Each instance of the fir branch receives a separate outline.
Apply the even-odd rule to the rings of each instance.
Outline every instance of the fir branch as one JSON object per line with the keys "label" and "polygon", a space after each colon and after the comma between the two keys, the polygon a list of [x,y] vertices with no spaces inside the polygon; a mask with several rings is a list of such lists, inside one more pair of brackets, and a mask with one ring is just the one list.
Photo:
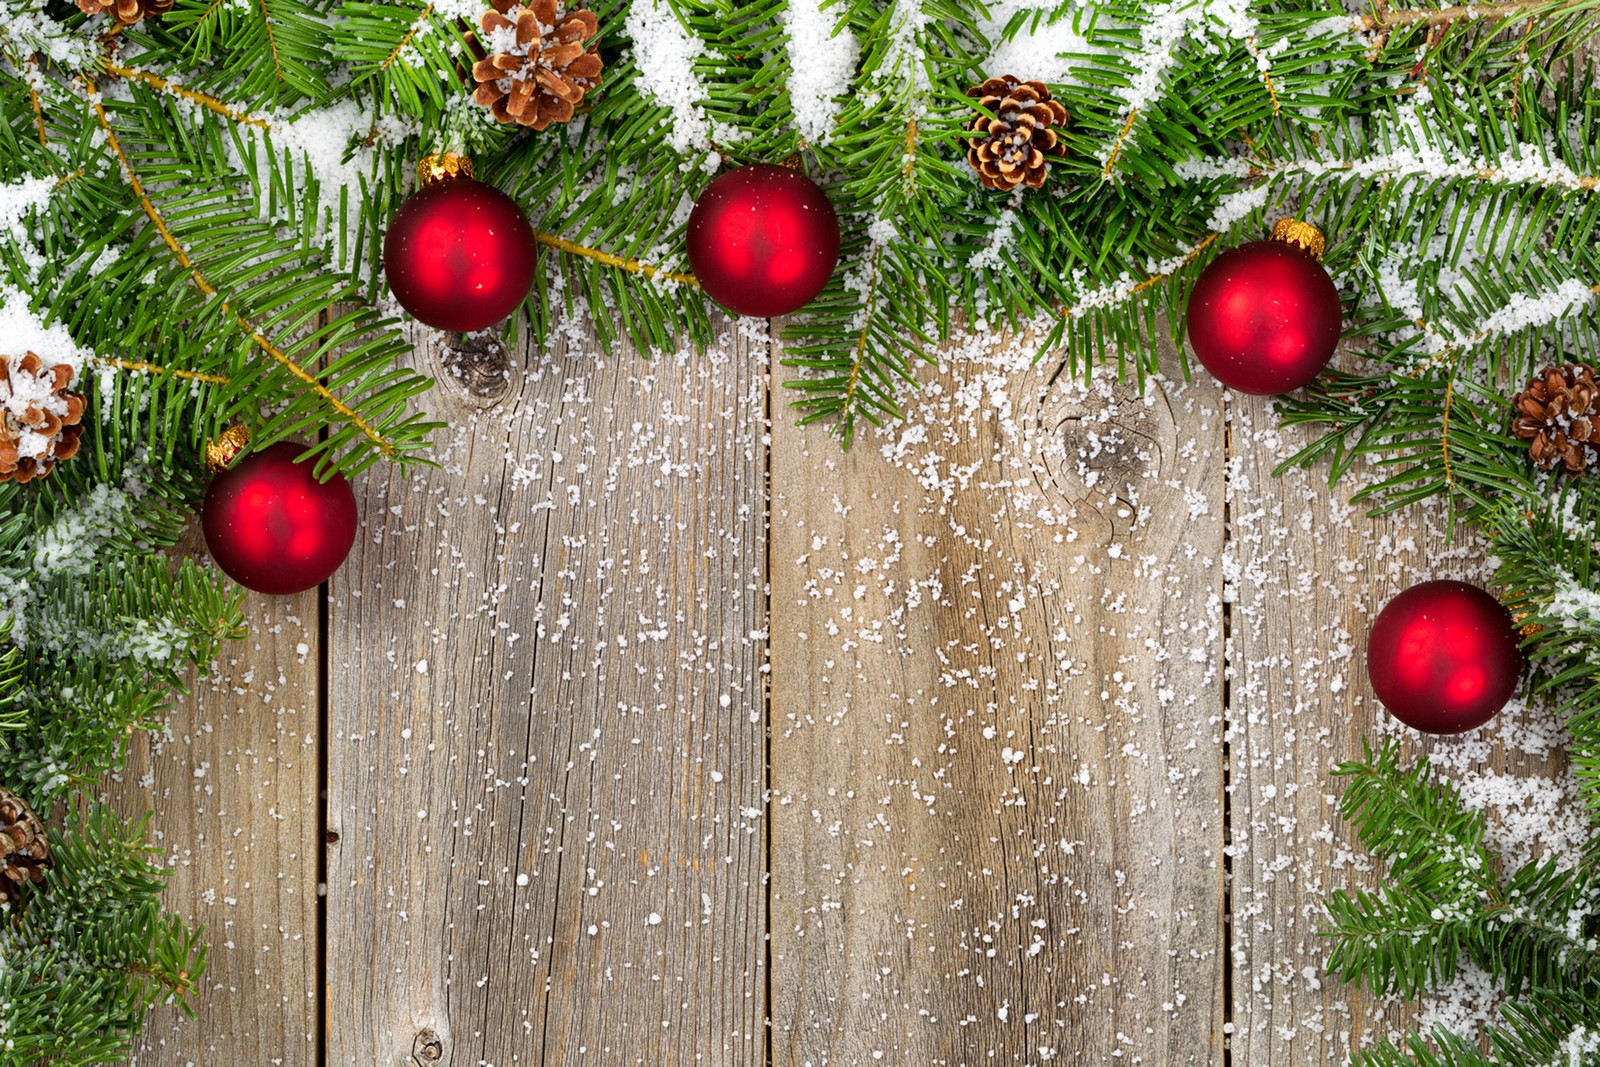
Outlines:
{"label": "fir branch", "polygon": [[1600,956],[1591,933],[1600,923],[1600,895],[1587,859],[1574,866],[1557,857],[1528,864],[1501,881],[1498,858],[1482,846],[1483,815],[1465,810],[1449,785],[1436,779],[1425,762],[1406,772],[1399,767],[1397,743],[1390,739],[1377,754],[1368,747],[1363,760],[1340,766],[1335,773],[1353,779],[1340,808],[1368,845],[1389,861],[1391,882],[1376,893],[1336,891],[1326,903],[1336,941],[1329,968],[1376,989],[1412,996],[1429,985],[1450,980],[1461,958],[1469,958],[1494,977],[1511,999],[1503,1010],[1505,1024],[1487,1027],[1492,1060],[1474,1043],[1440,1028],[1426,1037],[1413,1031],[1400,1046],[1385,1042],[1353,1062],[1378,1065],[1484,1064],[1522,1065],[1543,1062],[1565,1046],[1575,1027],[1600,1027]]}
{"label": "fir branch", "polygon": [[37,57],[30,55],[26,61],[32,73],[28,90],[30,104],[34,114],[35,126],[41,147],[48,147],[48,139],[44,119],[43,111],[37,86],[32,82],[41,76]]}
{"label": "fir branch", "polygon": [[472,63],[466,47],[472,28],[455,18],[445,18],[434,4],[393,3],[382,0],[346,0],[335,10],[335,18],[346,30],[331,40],[332,53],[355,71],[354,90],[362,95],[371,94],[380,112],[396,112],[410,116],[431,129],[444,129],[447,138],[459,135],[475,147],[484,143],[483,126],[458,121],[450,116],[451,95],[463,86],[461,66]]}
{"label": "fir branch", "polygon": [[1129,110],[1115,141],[1105,156],[1105,161],[1101,171],[1101,178],[1110,178],[1137,121],[1140,111],[1139,107],[1134,107]]}
{"label": "fir branch", "polygon": [[[195,288],[207,297],[218,297],[218,306],[225,317],[229,318],[252,344],[304,386],[353,431],[360,434],[383,456],[396,459],[402,455],[399,446],[307,370],[246,317],[236,311],[228,298],[222,297],[188,254],[147,192],[114,130],[99,98],[89,82],[89,100],[97,120],[141,208],[179,265],[188,275]],[[336,435],[327,445],[339,440]]]}
{"label": "fir branch", "polygon": [[10,640],[15,622],[9,615],[0,615],[0,732],[25,729],[29,721],[27,710],[19,705],[18,698],[23,691],[25,664],[21,649]]}
{"label": "fir branch", "polygon": [[[841,408],[846,414],[846,421],[841,425],[840,432],[847,448],[854,428],[848,413],[855,411],[856,396],[861,383],[861,372],[868,346],[871,318],[876,308],[881,275],[883,248],[880,244],[872,249],[864,300],[863,324],[849,366],[846,383],[840,400]],[[908,157],[912,150],[909,142],[914,139],[914,121],[908,136]]]}
{"label": "fir branch", "polygon": [[1591,0],[1527,0],[1512,3],[1459,5],[1436,9],[1420,8],[1394,9],[1386,6],[1381,10],[1353,19],[1353,25],[1364,32],[1418,27],[1431,28],[1467,21],[1504,22],[1536,18],[1541,15],[1592,8]]}
{"label": "fir branch", "polygon": [[270,121],[235,108],[209,95],[178,85],[149,71],[132,68],[108,60],[104,69],[106,73],[114,77],[139,81],[161,91],[170,93],[197,104],[232,121],[266,130],[271,128]]}
{"label": "fir branch", "polygon": [[228,86],[227,95],[254,101],[267,100],[282,103],[322,99],[328,94],[328,79],[334,72],[327,56],[328,26],[319,7],[324,0],[260,0],[242,4],[205,0],[181,0],[152,29],[151,48],[140,57],[147,66],[163,68],[177,62],[198,67],[202,76],[194,83],[204,87]]}
{"label": "fir branch", "polygon": [[1140,295],[1188,267],[1201,257],[1222,234],[1214,230],[1182,255],[1155,266],[1147,276],[1136,282],[1125,280],[1085,293],[1072,305],[1059,311],[1061,318],[1074,320],[1083,318],[1092,312],[1115,307]]}
{"label": "fir branch", "polygon": [[423,28],[428,25],[434,11],[434,4],[428,3],[412,24],[396,43],[392,49],[379,65],[379,73],[387,73],[404,52],[412,43]]}
{"label": "fir branch", "polygon": [[269,11],[267,0],[257,0],[269,53],[277,80],[281,82],[285,81],[285,73],[283,63],[279,51],[272,16]]}
{"label": "fir branch", "polygon": [[91,363],[139,373],[159,375],[169,375],[178,379],[224,385],[229,383],[231,379],[226,376],[163,366],[144,361],[97,357],[91,357]]}
{"label": "fir branch", "polygon": [[536,231],[535,238],[540,244],[558,251],[590,260],[629,273],[638,274],[648,279],[660,278],[699,289],[701,284],[693,274],[666,270],[628,258],[570,241],[553,234]]}
{"label": "fir branch", "polygon": [[158,898],[168,872],[152,863],[154,850],[146,843],[147,820],[129,823],[93,801],[83,810],[70,805],[60,835],[52,835],[54,865],[47,893],[30,892],[21,909],[0,928],[0,953],[7,965],[0,969],[0,997],[6,1005],[6,1038],[0,1057],[3,1067],[28,1067],[41,1063],[78,1067],[125,1058],[143,1027],[146,1012],[153,1004],[175,1002],[191,1015],[190,998],[205,967],[206,955],[197,932],[159,910]]}
{"label": "fir branch", "polygon": [[1455,475],[1450,462],[1450,434],[1449,425],[1451,406],[1455,394],[1456,376],[1453,370],[1447,379],[1440,422],[1440,459],[1443,470],[1445,488],[1448,492],[1456,487]]}

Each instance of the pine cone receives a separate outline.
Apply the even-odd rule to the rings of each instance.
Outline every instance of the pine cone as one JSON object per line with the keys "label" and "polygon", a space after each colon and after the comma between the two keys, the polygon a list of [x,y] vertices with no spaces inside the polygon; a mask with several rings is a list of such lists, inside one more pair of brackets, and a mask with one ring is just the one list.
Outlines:
{"label": "pine cone", "polygon": [[531,0],[525,5],[513,0],[491,0],[494,8],[481,16],[477,47],[481,55],[471,70],[476,83],[475,101],[490,109],[497,120],[543,130],[552,122],[565,123],[573,117],[575,106],[598,84],[604,66],[595,48],[585,46],[598,32],[598,19],[588,10],[565,11],[556,0]]}
{"label": "pine cone", "polygon": [[121,25],[132,25],[147,16],[153,17],[164,14],[173,7],[175,0],[77,0],[77,4],[81,11],[88,15],[108,13]]}
{"label": "pine cone", "polygon": [[992,79],[967,90],[966,96],[976,99],[994,118],[982,113],[969,122],[968,163],[977,171],[981,183],[990,188],[1009,191],[1021,183],[1033,188],[1041,187],[1049,173],[1048,159],[1065,157],[1066,151],[1057,134],[1069,117],[1063,105],[1053,99],[1045,84],[1035,81],[1020,82],[1010,75]]}
{"label": "pine cone", "polygon": [[43,884],[45,870],[53,867],[48,840],[43,824],[24,800],[4,787],[0,787],[0,904],[17,900],[22,884]]}
{"label": "pine cone", "polygon": [[78,451],[82,429],[80,422],[86,403],[84,396],[66,389],[74,374],[71,366],[61,363],[48,365],[31,351],[20,357],[0,355],[0,481],[12,480],[22,483],[47,475],[57,462],[71,458]]}
{"label": "pine cone", "polygon": [[1568,474],[1579,475],[1600,455],[1595,446],[1600,445],[1600,411],[1596,411],[1596,401],[1600,396],[1600,387],[1593,368],[1578,363],[1546,368],[1528,382],[1524,390],[1513,397],[1513,432],[1519,439],[1530,442],[1530,454],[1540,469],[1551,470],[1559,461]]}

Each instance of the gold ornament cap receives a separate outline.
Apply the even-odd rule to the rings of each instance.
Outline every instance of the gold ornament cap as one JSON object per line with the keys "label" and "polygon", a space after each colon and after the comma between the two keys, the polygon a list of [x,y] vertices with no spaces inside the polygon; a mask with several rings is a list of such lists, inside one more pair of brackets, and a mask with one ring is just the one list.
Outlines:
{"label": "gold ornament cap", "polygon": [[1325,237],[1315,225],[1292,218],[1282,218],[1275,224],[1271,236],[1272,240],[1292,245],[1301,249],[1314,258],[1320,258],[1326,246]]}
{"label": "gold ornament cap", "polygon": [[419,187],[424,188],[447,181],[462,178],[472,178],[474,174],[474,165],[469,157],[450,152],[427,155],[419,162],[417,171]]}
{"label": "gold ornament cap", "polygon": [[247,446],[250,439],[250,432],[248,427],[242,423],[236,423],[225,430],[215,439],[206,444],[204,450],[204,466],[208,472],[215,475],[227,469]]}

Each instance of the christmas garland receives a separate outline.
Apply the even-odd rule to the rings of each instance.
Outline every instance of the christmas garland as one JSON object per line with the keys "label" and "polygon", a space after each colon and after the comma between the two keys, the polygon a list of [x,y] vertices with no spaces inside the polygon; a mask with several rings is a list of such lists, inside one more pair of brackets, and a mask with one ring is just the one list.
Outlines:
{"label": "christmas garland", "polygon": [[[825,424],[848,446],[862,425],[895,418],[899,396],[946,337],[991,323],[1038,331],[1045,356],[1084,376],[1107,358],[1142,383],[1166,330],[1231,388],[1279,394],[1284,421],[1316,428],[1293,464],[1327,459],[1336,478],[1363,456],[1395,464],[1368,497],[1384,509],[1439,496],[1493,541],[1502,606],[1472,587],[1417,587],[1386,609],[1373,631],[1368,668],[1386,706],[1422,729],[1467,729],[1495,713],[1531,663],[1531,690],[1563,703],[1590,816],[1600,818],[1600,633],[1592,605],[1598,495],[1583,474],[1600,455],[1593,359],[1600,346],[1600,90],[1578,47],[1600,27],[1598,0],[1360,8],[1333,0],[1046,3],[974,0],[528,3],[404,0],[0,0],[0,668],[4,930],[0,935],[0,1063],[90,1063],[124,1054],[150,1002],[189,998],[204,961],[195,935],[156,907],[161,878],[132,827],[85,798],[97,775],[121,763],[129,730],[158,723],[168,693],[243,628],[237,589],[213,569],[165,560],[197,508],[212,557],[238,583],[275,594],[318,585],[344,558],[358,522],[347,479],[376,462],[418,463],[435,428],[415,403],[430,382],[404,367],[400,311],[443,331],[505,330],[541,343],[565,316],[587,315],[606,346],[624,335],[643,352],[710,340],[712,311],[780,318],[799,418]],[[1338,973],[1410,997],[1472,958],[1514,998],[1486,1051],[1444,1031],[1369,1053],[1370,1063],[1530,1063],[1589,1054],[1600,1030],[1595,851],[1505,871],[1448,785],[1402,765],[1392,745],[1346,767],[1345,816],[1391,868],[1382,890],[1329,899]],[[298,530],[273,502],[289,491],[314,500],[312,548],[293,560],[282,549]],[[1340,334],[1365,357],[1361,371],[1327,369]],[[1433,674],[1416,677],[1404,649],[1434,641]]]}

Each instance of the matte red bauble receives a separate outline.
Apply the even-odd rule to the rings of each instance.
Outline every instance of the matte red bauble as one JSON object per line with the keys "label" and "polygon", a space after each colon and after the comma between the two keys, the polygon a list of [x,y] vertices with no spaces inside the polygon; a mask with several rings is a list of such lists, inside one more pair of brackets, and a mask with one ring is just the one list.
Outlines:
{"label": "matte red bauble", "polygon": [[200,511],[205,540],[212,557],[227,575],[250,590],[271,594],[295,593],[320,585],[341,565],[353,544],[358,525],[356,500],[348,482],[341,474],[321,483],[312,475],[313,461],[295,462],[306,446],[282,441],[243,458],[213,478]]}
{"label": "matte red bauble", "polygon": [[534,233],[521,209],[503,192],[469,177],[455,177],[425,186],[403,203],[389,225],[384,244],[384,267],[388,285],[401,305],[419,321],[441,330],[468,332],[488,328],[509,316],[527,295],[534,278],[538,250]]}
{"label": "matte red bauble", "polygon": [[820,293],[831,277],[839,256],[840,230],[836,212],[820,188],[797,171],[781,166],[761,164],[742,167],[719,176],[702,192],[687,223],[687,249],[690,266],[707,294],[727,310],[741,316],[772,317],[796,311]]}
{"label": "matte red bauble", "polygon": [[1341,332],[1342,307],[1338,291],[1318,258],[1324,241],[1316,228],[1290,220],[1280,220],[1272,240],[1249,243],[1221,254],[1200,274],[1191,293],[1186,313],[1189,339],[1197,358],[1220,382],[1240,392],[1261,395],[1281,394],[1310,383],[1323,369],[1333,354]]}
{"label": "matte red bauble", "polygon": [[1515,693],[1523,665],[1515,623],[1509,611],[1486,590],[1458,581],[1430,581],[1413,587],[1396,596],[1382,609],[1370,632],[1367,659],[1368,674],[1377,697],[1391,713],[1409,726],[1428,733],[1449,734],[1475,729],[1490,720]]}

